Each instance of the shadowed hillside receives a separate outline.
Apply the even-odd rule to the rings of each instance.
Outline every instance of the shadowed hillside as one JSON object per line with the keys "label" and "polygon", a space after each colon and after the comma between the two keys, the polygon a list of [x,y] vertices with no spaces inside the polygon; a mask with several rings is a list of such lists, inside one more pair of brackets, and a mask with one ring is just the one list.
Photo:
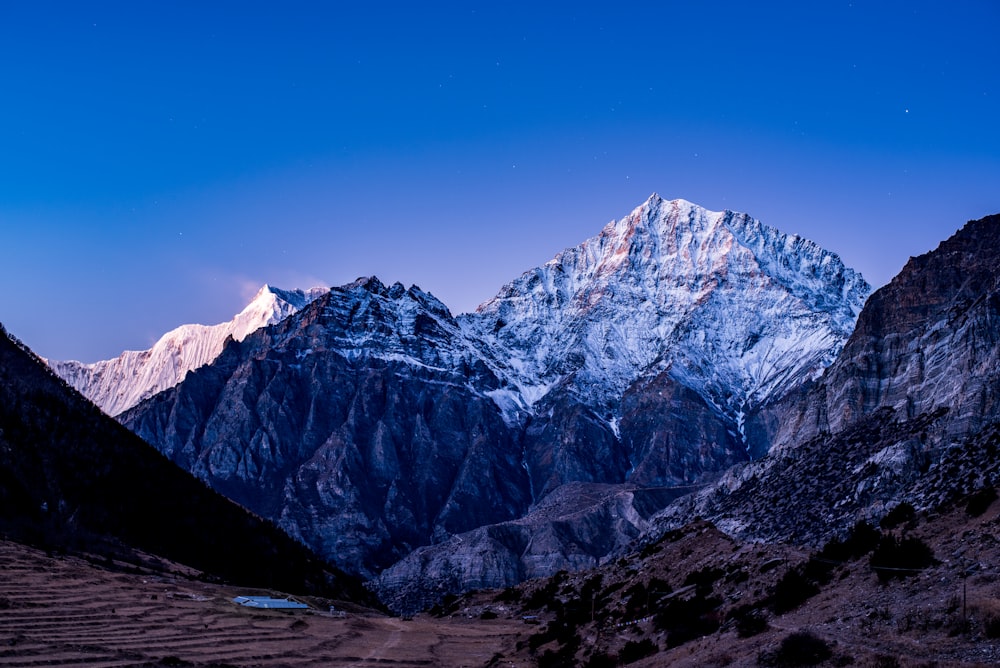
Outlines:
{"label": "shadowed hillside", "polygon": [[218,495],[162,457],[153,448],[107,416],[57,378],[31,351],[11,338],[0,325],[0,531],[8,537],[50,549],[100,553],[120,559],[141,551],[193,567],[210,579],[367,602],[372,600],[358,581],[334,569],[278,529]]}

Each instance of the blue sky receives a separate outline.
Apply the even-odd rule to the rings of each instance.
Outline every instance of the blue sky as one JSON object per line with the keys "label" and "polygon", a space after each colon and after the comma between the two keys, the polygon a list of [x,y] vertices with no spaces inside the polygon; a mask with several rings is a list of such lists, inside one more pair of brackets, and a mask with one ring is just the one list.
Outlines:
{"label": "blue sky", "polygon": [[889,280],[910,256],[928,251],[969,219],[1000,212],[1000,3],[962,2],[351,3],[323,2],[239,2],[1,3],[0,13],[0,321],[43,356],[91,361],[146,346],[176,324],[227,320],[264,281],[286,288],[341,284],[369,274],[431,290],[457,313],[472,309],[517,275],[585,239],[656,192],[667,198],[682,197],[714,210],[735,209],[836,251],[877,286]]}

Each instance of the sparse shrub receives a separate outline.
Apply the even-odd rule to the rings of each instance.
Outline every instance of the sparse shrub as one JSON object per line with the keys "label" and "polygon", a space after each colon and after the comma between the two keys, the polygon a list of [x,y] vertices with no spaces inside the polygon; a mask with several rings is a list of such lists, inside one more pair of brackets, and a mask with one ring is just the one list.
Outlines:
{"label": "sparse shrub", "polygon": [[568,651],[565,647],[557,650],[548,649],[537,660],[537,666],[540,668],[575,668],[577,664],[574,656],[575,650],[567,656]]}
{"label": "sparse shrub", "polygon": [[966,634],[970,631],[970,623],[968,619],[957,618],[953,618],[946,626],[947,633],[948,637],[955,637]]}
{"label": "sparse shrub", "polygon": [[548,626],[546,628],[530,636],[527,643],[530,650],[534,651],[543,645],[549,642],[553,639],[548,630]]}
{"label": "sparse shrub", "polygon": [[767,630],[769,625],[765,617],[762,612],[748,604],[745,604],[732,611],[731,616],[734,620],[738,636],[742,638],[748,638]]}
{"label": "sparse shrub", "polygon": [[494,602],[502,602],[513,603],[517,602],[521,599],[522,593],[520,589],[516,587],[509,587],[504,589],[494,597]]}
{"label": "sparse shrub", "polygon": [[537,589],[524,599],[523,605],[524,609],[531,610],[537,610],[547,607],[554,598],[559,584],[555,576],[545,585]]}
{"label": "sparse shrub", "polygon": [[794,609],[819,592],[819,587],[807,578],[798,569],[789,569],[776,585],[770,598],[770,608],[777,614],[783,614]]}
{"label": "sparse shrub", "polygon": [[498,617],[497,613],[490,609],[486,609],[480,614],[480,619],[485,620],[492,620]]}
{"label": "sparse shrub", "polygon": [[685,586],[694,584],[700,595],[704,596],[712,591],[712,585],[726,573],[721,568],[715,568],[707,566],[699,570],[689,573],[684,582]]}
{"label": "sparse shrub", "polygon": [[969,499],[965,510],[969,516],[974,518],[983,515],[998,497],[996,489],[992,487],[988,487],[979,490],[971,495]]}
{"label": "sparse shrub", "polygon": [[597,573],[585,581],[583,586],[580,591],[580,599],[591,599],[601,587],[603,580],[603,576],[601,573]]}
{"label": "sparse shrub", "polygon": [[844,562],[859,558],[869,553],[876,548],[881,537],[881,533],[867,522],[858,521],[844,540],[833,539],[826,544],[819,554],[820,558],[833,561]]}
{"label": "sparse shrub", "polygon": [[763,665],[780,667],[805,666],[811,666],[816,665],[832,657],[832,652],[829,646],[825,641],[808,631],[799,631],[791,634],[784,639],[778,649],[772,653],[762,654],[758,661]]}
{"label": "sparse shrub", "polygon": [[598,609],[602,614],[602,619],[605,613],[603,605],[599,606],[596,600],[592,600],[589,593],[585,599],[583,596],[570,598],[564,605],[555,600],[550,607],[556,612],[556,617],[557,621],[576,626],[590,622],[592,617],[592,612],[595,616]]}
{"label": "sparse shrub", "polygon": [[584,665],[583,663],[584,668],[614,668],[618,665],[618,661],[615,657],[603,652],[599,652],[592,655]]}
{"label": "sparse shrub", "polygon": [[647,638],[639,641],[627,641],[619,654],[619,660],[625,664],[629,664],[657,653],[659,649],[653,641]]}
{"label": "sparse shrub", "polygon": [[716,610],[721,603],[720,599],[716,597],[704,598],[699,595],[689,600],[673,599],[654,616],[654,627],[658,630],[667,631],[667,646],[672,648],[683,644],[689,641],[715,632],[721,626]]}
{"label": "sparse shrub", "polygon": [[806,563],[803,569],[803,575],[807,580],[811,581],[820,586],[827,584],[831,579],[832,572],[837,565],[833,560],[829,560],[813,555]]}
{"label": "sparse shrub", "polygon": [[625,613],[626,617],[633,617],[639,612],[646,609],[648,601],[648,589],[644,583],[638,582],[624,591],[622,597],[626,600]]}
{"label": "sparse shrub", "polygon": [[435,617],[440,618],[446,616],[455,610],[455,604],[458,600],[458,596],[454,594],[447,594],[440,602],[432,606],[428,611],[429,614]]}
{"label": "sparse shrub", "polygon": [[983,622],[983,632],[986,638],[991,639],[1000,639],[1000,616],[992,612],[984,613]]}
{"label": "sparse shrub", "polygon": [[670,593],[671,593],[672,589],[669,582],[658,577],[652,577],[648,583],[648,591],[657,599]]}
{"label": "sparse shrub", "polygon": [[568,647],[572,649],[573,654],[579,646],[580,642],[574,626],[563,621],[553,621],[540,631],[529,638],[528,645],[530,649],[535,650],[547,643],[553,641],[564,648]]}
{"label": "sparse shrub", "polygon": [[931,548],[918,538],[908,538],[898,539],[894,536],[886,534],[882,538],[877,549],[873,553],[870,560],[870,565],[876,572],[880,581],[884,583],[894,578],[903,579],[912,575],[917,571],[934,564],[935,560]]}
{"label": "sparse shrub", "polygon": [[880,527],[884,530],[890,530],[904,523],[910,522],[914,520],[916,516],[915,508],[909,503],[904,502],[897,505],[880,520]]}

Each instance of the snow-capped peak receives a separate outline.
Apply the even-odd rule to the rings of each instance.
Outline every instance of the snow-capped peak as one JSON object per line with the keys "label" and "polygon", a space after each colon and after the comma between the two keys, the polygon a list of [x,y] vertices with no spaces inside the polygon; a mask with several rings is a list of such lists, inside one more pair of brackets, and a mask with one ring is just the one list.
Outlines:
{"label": "snow-capped peak", "polygon": [[264,285],[246,307],[230,321],[210,326],[195,324],[183,325],[163,335],[150,350],[126,351],[116,358],[89,364],[72,361],[45,360],[54,371],[110,415],[117,415],[147,398],[182,381],[187,373],[212,361],[220,354],[227,338],[242,340],[253,331],[288,317],[327,292],[327,287],[288,291]]}
{"label": "snow-capped peak", "polygon": [[712,212],[684,200],[665,200],[655,194],[625,217],[609,223],[597,235],[504,286],[498,295],[461,320],[469,334],[480,341],[527,403],[541,398],[550,388],[568,383],[574,392],[596,405],[613,403],[642,374],[667,371],[734,418],[746,405],[761,402],[829,365],[849,334],[870,287],[834,254],[796,236],[788,236],[741,213]]}

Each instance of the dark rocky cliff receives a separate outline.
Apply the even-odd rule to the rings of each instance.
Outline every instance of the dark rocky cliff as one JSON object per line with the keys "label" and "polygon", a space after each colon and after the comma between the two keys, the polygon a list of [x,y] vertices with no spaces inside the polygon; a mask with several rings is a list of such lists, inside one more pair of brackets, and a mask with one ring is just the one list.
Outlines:
{"label": "dark rocky cliff", "polygon": [[371,575],[430,540],[516,517],[527,509],[531,499],[520,447],[494,403],[477,389],[496,385],[496,378],[464,348],[448,310],[427,294],[369,280],[334,290],[292,318],[229,345],[215,363],[196,372],[183,383],[122,416],[125,423],[176,462],[247,507],[275,521],[327,557],[356,573]]}
{"label": "dark rocky cliff", "polygon": [[862,520],[876,520],[902,501],[919,508],[935,506],[950,498],[999,482],[996,426],[1000,420],[1000,214],[970,222],[932,252],[910,260],[898,276],[870,298],[840,356],[819,379],[748,417],[747,431],[753,441],[773,444],[771,453],[761,461],[731,470],[718,485],[667,510],[660,519],[659,528],[677,525],[693,513],[710,517],[731,533],[754,539],[816,543]]}

